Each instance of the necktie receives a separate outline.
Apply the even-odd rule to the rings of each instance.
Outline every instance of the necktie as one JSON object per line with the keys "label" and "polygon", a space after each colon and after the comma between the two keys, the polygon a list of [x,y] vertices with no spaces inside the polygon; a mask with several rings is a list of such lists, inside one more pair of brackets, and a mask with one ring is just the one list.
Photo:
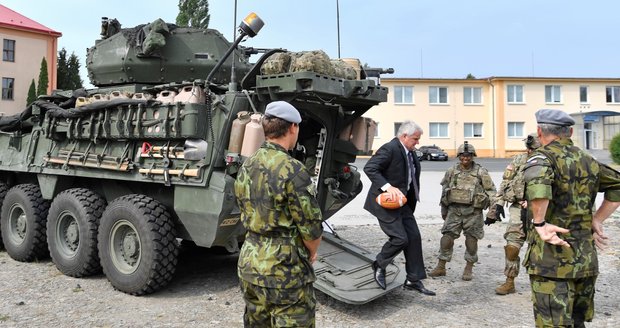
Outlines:
{"label": "necktie", "polygon": [[419,201],[419,190],[415,177],[415,166],[413,156],[413,152],[409,151],[411,152],[408,152],[408,159],[409,167],[411,178],[411,183],[413,186],[415,194],[416,200],[416,202]]}

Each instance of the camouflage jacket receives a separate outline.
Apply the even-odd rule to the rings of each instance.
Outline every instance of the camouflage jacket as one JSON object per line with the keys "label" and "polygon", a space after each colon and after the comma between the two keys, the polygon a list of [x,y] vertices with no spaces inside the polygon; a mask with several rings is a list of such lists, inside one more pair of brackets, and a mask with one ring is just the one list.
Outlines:
{"label": "camouflage jacket", "polygon": [[271,288],[297,288],[315,280],[314,272],[309,260],[309,254],[302,240],[314,240],[322,236],[322,215],[316,199],[316,189],[310,178],[310,174],[303,164],[290,156],[283,147],[266,141],[256,153],[245,161],[239,172],[234,185],[235,193],[241,213],[241,220],[247,231],[246,238],[239,255],[238,272],[239,278],[259,286]]}
{"label": "camouflage jacket", "polygon": [[442,195],[440,203],[442,207],[442,214],[450,205],[457,205],[472,206],[480,210],[488,208],[491,198],[496,192],[495,186],[487,170],[473,161],[470,170],[464,170],[459,163],[447,170],[440,184],[442,185]]}
{"label": "camouflage jacket", "polygon": [[[505,202],[514,203],[524,200],[524,194],[525,184],[522,169],[528,157],[528,153],[524,153],[514,156],[510,164],[506,168],[503,174],[502,181],[499,186],[498,190],[491,203],[493,205],[497,204],[504,206]],[[490,207],[494,210],[494,205]]]}
{"label": "camouflage jacket", "polygon": [[588,154],[574,146],[570,138],[563,138],[541,147],[530,155],[524,169],[524,174],[526,185],[526,198],[529,202],[534,199],[548,199],[549,203],[544,221],[570,230],[570,232],[558,235],[570,244],[570,249],[545,243],[535,231],[528,233],[528,249],[525,255],[524,264],[528,269],[528,273],[553,278],[571,279],[597,275],[598,271],[597,255],[592,234],[592,210],[597,192],[604,192],[605,199],[612,201],[620,201],[620,173],[598,162]]}

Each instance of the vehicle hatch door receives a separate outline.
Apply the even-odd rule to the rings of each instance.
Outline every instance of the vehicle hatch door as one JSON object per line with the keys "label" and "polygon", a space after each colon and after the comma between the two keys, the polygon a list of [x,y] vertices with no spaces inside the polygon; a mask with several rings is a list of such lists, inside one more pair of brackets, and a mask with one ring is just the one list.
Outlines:
{"label": "vehicle hatch door", "polygon": [[316,289],[340,301],[350,304],[364,304],[380,297],[402,286],[405,280],[406,274],[403,269],[393,264],[388,265],[386,276],[387,288],[383,291],[374,280],[372,264],[376,255],[329,232],[324,232],[322,241],[319,248],[317,261],[313,264],[317,278],[314,284]]}

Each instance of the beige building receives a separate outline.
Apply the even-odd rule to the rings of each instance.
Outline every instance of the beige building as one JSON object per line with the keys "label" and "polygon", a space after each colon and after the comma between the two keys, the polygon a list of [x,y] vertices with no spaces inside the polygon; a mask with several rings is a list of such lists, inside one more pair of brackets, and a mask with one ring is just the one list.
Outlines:
{"label": "beige building", "polygon": [[0,115],[11,115],[23,111],[27,105],[28,91],[32,81],[38,82],[42,59],[46,58],[49,83],[47,89],[49,94],[56,88],[57,78],[57,67],[58,39],[62,34],[46,27],[0,4],[0,40],[2,40],[2,60],[0,64],[0,75],[2,86],[2,95],[0,99]]}
{"label": "beige building", "polygon": [[465,140],[476,147],[478,156],[504,158],[524,150],[523,140],[528,134],[536,131],[535,111],[544,108],[563,110],[574,117],[577,123],[574,128],[573,139],[577,145],[585,149],[607,149],[611,138],[620,131],[620,78],[583,78],[492,77],[483,79],[435,79],[413,78],[382,78],[381,85],[389,89],[388,101],[373,108],[364,115],[375,120],[379,124],[373,146],[374,151],[393,137],[400,123],[408,119],[417,122],[424,130],[420,145],[436,145],[444,149],[451,157],[455,156],[456,150]]}

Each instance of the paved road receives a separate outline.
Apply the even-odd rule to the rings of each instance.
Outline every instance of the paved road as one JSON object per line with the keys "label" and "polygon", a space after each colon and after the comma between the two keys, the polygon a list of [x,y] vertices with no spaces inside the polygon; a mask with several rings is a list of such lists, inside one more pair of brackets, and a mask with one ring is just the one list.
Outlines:
{"label": "paved road", "polygon": [[[441,191],[440,182],[448,168],[456,163],[456,158],[452,158],[447,161],[421,161],[422,168],[420,185],[421,189],[421,202],[417,205],[415,215],[419,224],[434,223],[441,223],[439,202]],[[354,164],[361,173],[361,179],[364,187],[361,193],[353,200],[327,221],[333,225],[358,225],[377,224],[376,218],[362,208],[370,185],[370,181],[363,172],[363,168],[369,158],[359,158]],[[501,182],[501,178],[504,170],[510,161],[509,159],[483,158],[475,158],[475,161],[480,164],[488,170],[497,188]],[[591,151],[592,155],[602,162],[608,164],[612,163],[608,151]],[[597,206],[603,200],[600,194],[597,200]]]}

